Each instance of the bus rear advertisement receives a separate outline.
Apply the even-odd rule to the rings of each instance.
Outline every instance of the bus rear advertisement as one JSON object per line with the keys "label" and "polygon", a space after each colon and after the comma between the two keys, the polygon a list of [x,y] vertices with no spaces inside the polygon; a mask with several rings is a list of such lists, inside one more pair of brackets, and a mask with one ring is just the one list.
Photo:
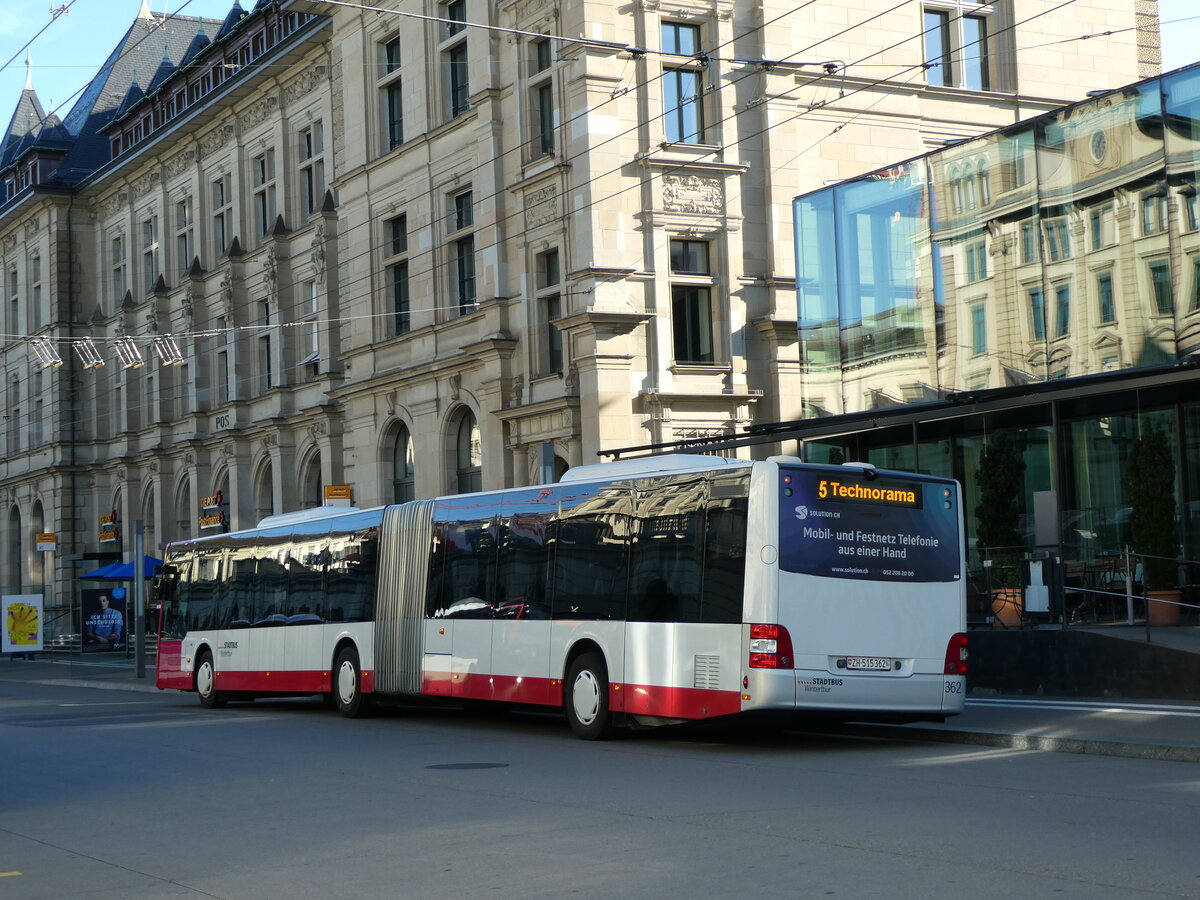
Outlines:
{"label": "bus rear advertisement", "polygon": [[622,724],[656,725],[753,712],[866,720],[939,720],[962,711],[966,676],[965,591],[961,491],[953,480],[876,469],[870,465],[814,466],[786,456],[755,462],[710,457],[662,456],[576,468],[556,484],[446,497],[372,509],[327,508],[268,518],[252,529],[172,544],[154,590],[162,613],[156,678],[159,688],[196,692],[205,707],[270,695],[325,694],[348,716],[361,715],[377,698],[422,696],[561,707],[576,735],[597,739]]}

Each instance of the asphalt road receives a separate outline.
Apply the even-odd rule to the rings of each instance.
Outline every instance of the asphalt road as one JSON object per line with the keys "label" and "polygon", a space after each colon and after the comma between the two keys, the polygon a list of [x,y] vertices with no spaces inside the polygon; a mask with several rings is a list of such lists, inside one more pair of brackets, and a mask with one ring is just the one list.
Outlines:
{"label": "asphalt road", "polygon": [[1200,863],[1195,852],[1200,816],[1200,779],[1194,764],[834,735],[722,729],[643,732],[600,744],[576,741],[556,716],[474,714],[425,708],[390,710],[368,720],[344,720],[315,701],[273,701],[202,711],[193,697],[2,682],[0,686],[0,757],[5,775],[0,800],[0,898],[277,898],[672,897],[1087,898],[1200,896]]}

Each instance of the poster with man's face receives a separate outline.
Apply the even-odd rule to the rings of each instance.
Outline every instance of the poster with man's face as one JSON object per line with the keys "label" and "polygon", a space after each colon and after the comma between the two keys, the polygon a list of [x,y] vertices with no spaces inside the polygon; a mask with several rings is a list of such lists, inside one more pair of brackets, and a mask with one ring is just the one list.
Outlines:
{"label": "poster with man's face", "polygon": [[83,652],[99,652],[123,650],[127,641],[126,602],[123,591],[117,591],[121,596],[114,596],[114,589],[82,590],[81,603],[81,636]]}

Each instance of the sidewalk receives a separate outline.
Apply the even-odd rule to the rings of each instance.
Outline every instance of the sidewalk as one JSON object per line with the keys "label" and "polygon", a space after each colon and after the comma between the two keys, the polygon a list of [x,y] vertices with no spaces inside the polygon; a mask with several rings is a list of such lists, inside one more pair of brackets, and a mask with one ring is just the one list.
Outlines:
{"label": "sidewalk", "polygon": [[[897,740],[934,741],[1019,750],[1075,753],[1200,763],[1200,703],[1064,699],[1001,695],[978,692],[969,695],[965,712],[941,724],[922,723],[910,725],[853,724],[845,727],[849,733]],[[109,661],[74,656],[69,660],[0,658],[0,681],[83,687],[118,691],[155,692],[153,662],[148,660],[145,679],[137,678],[134,663],[123,657]]]}

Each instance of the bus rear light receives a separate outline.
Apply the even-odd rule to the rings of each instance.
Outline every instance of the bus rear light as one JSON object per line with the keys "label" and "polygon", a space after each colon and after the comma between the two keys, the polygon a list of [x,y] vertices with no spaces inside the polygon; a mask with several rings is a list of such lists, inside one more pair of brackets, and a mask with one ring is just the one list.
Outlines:
{"label": "bus rear light", "polygon": [[952,635],[947,647],[945,659],[945,675],[966,675],[968,670],[967,660],[968,656],[968,636],[962,632]]}
{"label": "bus rear light", "polygon": [[770,624],[751,624],[750,629],[749,668],[769,668],[774,669],[793,668],[793,654],[790,636],[786,629],[782,626]]}

